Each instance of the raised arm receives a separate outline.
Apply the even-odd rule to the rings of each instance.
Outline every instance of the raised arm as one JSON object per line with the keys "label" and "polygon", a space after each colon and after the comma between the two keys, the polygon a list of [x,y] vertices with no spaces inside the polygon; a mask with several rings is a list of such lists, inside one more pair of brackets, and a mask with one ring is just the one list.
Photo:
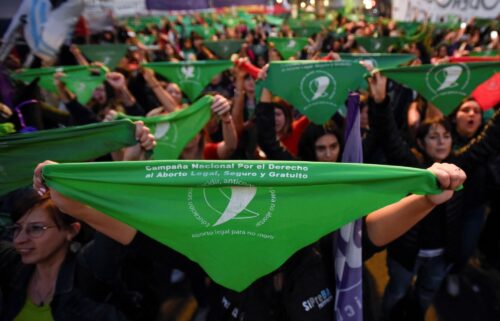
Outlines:
{"label": "raised arm", "polygon": [[[65,196],[53,189],[50,189],[51,198],[61,211],[77,219],[86,223],[97,231],[122,244],[126,245],[131,243],[137,232],[135,229],[97,210],[82,203]],[[136,160],[143,153],[154,148],[155,144],[154,137],[150,133],[148,128],[143,126],[142,122],[136,122],[136,138],[138,142],[135,146],[129,147],[135,150],[130,152],[128,160]],[[42,172],[43,167],[49,164],[55,164],[55,162],[49,161],[45,161],[37,166],[34,172],[33,183],[33,188],[40,194],[45,194],[48,190],[43,181]]]}
{"label": "raised arm", "polygon": [[140,116],[144,115],[144,111],[141,106],[140,107],[132,93],[128,89],[126,80],[123,74],[116,72],[108,72],[106,75],[106,80],[113,88],[115,92],[117,98],[122,101],[126,111],[128,115]]}
{"label": "raised arm", "polygon": [[180,108],[174,99],[168,92],[168,91],[163,88],[160,83],[155,76],[154,71],[148,68],[144,68],[143,72],[143,76],[147,84],[153,91],[155,95],[158,99],[162,105],[165,112],[169,113],[174,111]]}
{"label": "raised arm", "polygon": [[426,216],[435,207],[448,201],[453,195],[455,189],[462,185],[466,178],[465,172],[458,167],[452,164],[442,163],[436,163],[427,169],[436,175],[439,185],[443,189],[442,193],[435,195],[410,195],[397,202],[375,211],[369,214],[366,218],[366,225],[368,237],[372,243],[378,246],[384,246],[401,236]]}
{"label": "raised arm", "polygon": [[396,124],[393,113],[389,105],[389,99],[386,93],[387,78],[378,73],[376,73],[368,79],[370,90],[370,97],[368,101],[370,110],[370,129],[381,144],[389,164],[416,167],[420,167],[420,164],[414,155],[413,155],[409,146],[401,136]]}
{"label": "raised arm", "polygon": [[217,154],[220,159],[227,159],[233,154],[237,147],[238,141],[238,137],[232,118],[230,111],[231,107],[228,101],[224,97],[220,95],[216,95],[211,107],[213,113],[219,117],[222,121],[223,141],[217,145]]}

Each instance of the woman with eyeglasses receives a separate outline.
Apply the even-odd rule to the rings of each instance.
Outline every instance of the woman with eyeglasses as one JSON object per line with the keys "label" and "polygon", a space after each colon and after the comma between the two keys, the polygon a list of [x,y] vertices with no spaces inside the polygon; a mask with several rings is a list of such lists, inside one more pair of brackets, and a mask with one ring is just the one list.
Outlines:
{"label": "woman with eyeglasses", "polygon": [[[47,193],[37,192],[31,188],[16,191],[9,195],[4,206],[9,213],[14,224],[6,228],[11,241],[0,241],[0,292],[3,296],[0,305],[0,321],[59,321],[63,320],[80,321],[108,321],[127,320],[124,314],[109,302],[113,289],[118,285],[120,268],[128,247],[96,232],[94,239],[79,249],[71,245],[81,231],[81,223],[61,211]],[[145,151],[152,149],[155,145],[154,136],[139,121],[136,125],[136,136],[138,143],[125,151],[128,160],[138,159],[144,156]],[[91,222],[84,222],[92,226]]]}

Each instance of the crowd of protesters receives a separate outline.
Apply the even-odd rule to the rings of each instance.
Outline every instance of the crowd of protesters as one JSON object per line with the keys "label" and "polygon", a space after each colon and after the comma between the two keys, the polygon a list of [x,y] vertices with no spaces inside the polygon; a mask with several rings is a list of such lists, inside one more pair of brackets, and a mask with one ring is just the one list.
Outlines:
{"label": "crowd of protesters", "polygon": [[[197,264],[130,227],[51,190],[49,195],[40,177],[41,164],[35,173],[35,187],[18,190],[2,197],[2,212],[7,213],[0,250],[0,320],[171,320],[175,314],[193,320],[334,320],[332,294],[335,288],[331,235],[296,253],[277,271],[260,279],[240,294],[215,284]],[[376,229],[376,211],[363,220],[364,259],[387,247],[388,284],[384,293],[381,320],[422,319],[444,281],[450,296],[459,295],[463,270],[470,258],[480,254],[483,266],[500,269],[499,210],[498,192],[500,188],[500,118],[497,105],[494,112],[485,112],[473,98],[466,98],[449,117],[412,90],[375,73],[369,79],[369,89],[361,92],[361,126],[365,163],[428,168],[436,174],[442,187],[448,190],[444,198],[404,199],[403,212],[419,214],[404,218],[405,224],[382,231]],[[84,18],[80,18],[71,40],[61,48],[59,56],[51,61],[35,58],[27,68],[76,65],[100,66],[102,62],[90,61],[77,47],[82,44],[129,44],[129,50],[115,69],[106,73],[104,84],[96,88],[88,104],[82,105],[64,82],[64,73],[56,72],[53,78],[58,94],[48,93],[39,87],[36,80],[29,84],[13,81],[8,76],[22,68],[29,54],[29,48],[22,44],[15,47],[3,64],[1,77],[13,92],[1,91],[0,123],[14,123],[16,131],[41,130],[111,121],[120,113],[135,116],[157,116],[188,108],[192,103],[178,85],[140,65],[149,62],[173,62],[220,59],[204,45],[202,36],[193,31],[186,33],[186,18],[193,25],[208,26],[205,15],[192,14],[132,29],[123,21],[115,21],[113,26],[93,35]],[[291,37],[295,32],[285,23],[280,26],[261,20],[252,28],[243,22],[217,30],[210,40],[243,39],[241,47],[234,55],[234,67],[214,77],[203,93],[216,96],[211,106],[213,118],[184,148],[179,158],[186,160],[291,160],[339,162],[343,149],[344,118],[338,113],[322,126],[314,124],[287,102],[266,89],[256,91],[256,80],[265,78],[269,63],[283,58],[267,37]],[[434,29],[425,37],[398,47],[389,47],[387,52],[412,53],[417,57],[408,65],[436,64],[475,52],[500,52],[499,38],[491,36],[498,24],[481,25],[472,19],[462,28],[443,27]],[[355,41],[356,37],[405,36],[396,22],[385,19],[351,19],[340,14],[308,39],[307,46],[291,59],[340,59],[339,53],[362,53],[367,51]],[[148,128],[137,121],[136,135],[139,144],[92,161],[143,160],[156,143]],[[303,305],[309,299],[327,289],[324,305]],[[22,108],[22,118],[13,108],[30,99],[38,101]],[[417,202],[430,202],[424,210],[414,210]],[[467,175],[463,190],[452,193],[465,180]]]}

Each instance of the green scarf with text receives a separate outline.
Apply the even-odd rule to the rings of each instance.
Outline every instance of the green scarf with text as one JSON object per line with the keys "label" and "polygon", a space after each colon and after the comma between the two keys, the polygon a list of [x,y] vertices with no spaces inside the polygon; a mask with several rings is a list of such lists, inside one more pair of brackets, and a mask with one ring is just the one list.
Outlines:
{"label": "green scarf with text", "polygon": [[439,193],[435,178],[431,172],[422,169],[359,164],[258,161],[147,161],[143,162],[124,162],[51,165],[44,167],[43,174],[46,184],[67,196],[80,201],[131,226],[199,263],[214,281],[233,290],[242,291],[259,278],[275,270],[297,251],[346,224],[371,212],[401,199],[410,193],[421,194]]}

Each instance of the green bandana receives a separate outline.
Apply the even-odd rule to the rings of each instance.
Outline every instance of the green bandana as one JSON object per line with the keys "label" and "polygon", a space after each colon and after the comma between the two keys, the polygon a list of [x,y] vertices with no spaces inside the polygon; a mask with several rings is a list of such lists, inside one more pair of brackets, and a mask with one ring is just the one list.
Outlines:
{"label": "green bandana", "polygon": [[166,160],[177,159],[186,145],[200,132],[211,117],[211,111],[210,107],[214,98],[210,96],[204,96],[189,107],[166,115],[151,117],[136,117],[120,114],[118,119],[127,118],[136,121],[141,119],[154,135],[157,143],[152,156],[153,160]]}
{"label": "green bandana", "polygon": [[138,34],[137,37],[139,41],[143,44],[147,46],[153,45],[156,40],[156,37],[151,35],[142,34]]}
{"label": "green bandana", "polygon": [[356,90],[361,82],[366,71],[359,63],[352,61],[330,61],[326,62],[308,61],[295,61],[290,62],[272,62],[269,68],[267,77],[264,83],[264,87],[268,88],[273,94],[286,100],[312,121],[317,124],[324,124],[345,102],[350,91]]}
{"label": "green bandana", "polygon": [[308,38],[281,38],[269,37],[267,39],[268,43],[272,42],[276,48],[283,58],[284,60],[288,60],[290,57],[294,56],[302,50],[308,43]]}
{"label": "green bandana", "polygon": [[97,70],[97,68],[84,66],[64,66],[62,67],[54,67],[31,69],[25,70],[19,73],[12,74],[12,78],[29,83],[38,77],[40,78],[38,85],[42,88],[53,93],[57,93],[57,89],[54,83],[53,75],[58,71],[64,72],[67,75],[60,79],[66,84],[68,89],[76,95],[78,101],[82,104],[86,104],[90,99],[96,87],[103,83],[105,76],[105,68],[98,70],[99,74],[94,74],[93,71]]}
{"label": "green bandana", "polygon": [[318,26],[313,26],[309,27],[297,27],[291,28],[294,33],[295,36],[298,37],[311,37],[311,36],[320,32],[321,32],[322,28]]}
{"label": "green bandana", "polygon": [[283,24],[284,20],[284,19],[275,16],[269,15],[267,15],[264,17],[266,22],[272,25],[281,26]]}
{"label": "green bandana", "polygon": [[204,41],[204,45],[211,51],[221,59],[230,59],[231,55],[237,52],[241,49],[241,45],[245,42],[242,40],[223,40],[219,41]]}
{"label": "green bandana", "polygon": [[184,36],[190,36],[190,32],[194,32],[205,39],[211,39],[214,34],[215,36],[216,31],[215,28],[201,25],[193,25],[186,28],[186,35]]}
{"label": "green bandana", "polygon": [[0,136],[3,136],[14,133],[16,132],[15,128],[13,124],[9,122],[5,123],[1,123],[0,126]]}
{"label": "green bandana", "polygon": [[398,21],[397,23],[397,27],[401,29],[405,32],[405,36],[411,36],[417,33],[421,25],[421,23],[420,22],[408,21]]}
{"label": "green bandana", "polygon": [[161,18],[157,16],[143,16],[141,17],[133,17],[129,18],[126,22],[127,26],[135,32],[141,31],[145,29],[150,25],[155,25],[159,27],[161,26],[162,22]]}
{"label": "green bandana", "polygon": [[10,135],[0,138],[0,195],[3,195],[15,189],[30,185],[32,181],[33,171],[37,164],[46,160],[51,160],[59,162],[81,162],[96,158],[123,147],[136,144],[135,135],[135,125],[129,121],[124,120],[110,123],[102,123],[73,127],[41,131],[30,133]]}
{"label": "green bandana", "polygon": [[169,62],[146,63],[144,66],[152,69],[156,72],[173,82],[179,85],[181,89],[188,97],[193,102],[201,93],[205,87],[205,86],[209,84],[213,77],[217,75],[223,71],[232,67],[233,63],[230,61],[222,60],[224,61],[206,61],[184,62],[177,63]]}
{"label": "green bandana", "polygon": [[398,37],[380,37],[376,38],[370,37],[356,37],[356,42],[363,47],[367,52],[372,53],[387,53],[388,49],[392,46],[399,47],[402,42],[402,38]]}
{"label": "green bandana", "polygon": [[83,54],[89,59],[94,62],[102,62],[111,69],[114,69],[125,55],[129,46],[122,44],[100,44],[98,45],[80,45],[79,47]]}
{"label": "green bandana", "polygon": [[[364,54],[362,53],[352,53],[354,54],[346,53],[339,53],[342,60],[350,60],[359,62],[363,60],[368,62],[372,64],[376,69],[388,68],[392,68],[408,62],[416,58],[416,56],[411,54],[395,54],[373,53]],[[361,82],[360,88],[367,90],[368,86],[366,79],[362,79]]]}
{"label": "green bandana", "polygon": [[422,169],[358,164],[296,162],[242,161],[195,161],[149,161],[145,162],[126,162],[48,165],[44,167],[43,175],[48,186],[67,196],[87,204],[131,226],[199,263],[215,282],[233,290],[242,291],[257,279],[275,270],[297,251],[349,222],[399,200],[410,193],[421,194],[439,193],[435,178],[431,172]]}
{"label": "green bandana", "polygon": [[496,62],[490,63],[481,63],[425,65],[410,67],[403,67],[379,70],[383,75],[397,82],[407,86],[419,93],[438,108],[446,115],[450,114],[460,103],[464,98],[468,97],[477,86],[488,79],[496,72],[500,71],[500,63]]}

